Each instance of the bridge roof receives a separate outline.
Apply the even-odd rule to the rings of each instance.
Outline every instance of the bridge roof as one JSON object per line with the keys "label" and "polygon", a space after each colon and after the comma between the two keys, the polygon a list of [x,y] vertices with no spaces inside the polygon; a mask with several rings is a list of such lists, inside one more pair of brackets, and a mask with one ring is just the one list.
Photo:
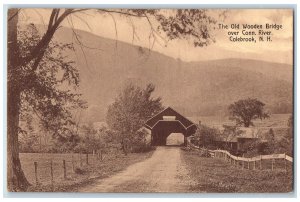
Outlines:
{"label": "bridge roof", "polygon": [[[146,121],[145,125],[148,129],[152,130],[157,123],[161,121],[173,121],[180,122],[183,126],[186,130],[187,129],[192,126],[195,125],[194,123],[182,115],[180,114],[170,107],[167,107],[162,111]],[[173,118],[174,120],[171,119]]]}

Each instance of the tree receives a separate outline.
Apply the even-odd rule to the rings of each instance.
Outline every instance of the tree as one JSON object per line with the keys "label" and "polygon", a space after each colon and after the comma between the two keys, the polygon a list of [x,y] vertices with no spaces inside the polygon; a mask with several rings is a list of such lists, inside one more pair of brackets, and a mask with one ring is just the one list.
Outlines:
{"label": "tree", "polygon": [[143,89],[131,83],[127,83],[123,89],[112,104],[108,107],[107,118],[107,123],[110,128],[118,132],[119,136],[119,140],[121,144],[123,152],[127,154],[128,147],[136,140],[140,138],[143,139],[139,135],[138,131],[148,119],[162,110],[161,98],[152,98],[151,96],[155,89],[154,84],[148,84],[145,89]]}
{"label": "tree", "polygon": [[245,127],[253,126],[253,124],[252,120],[258,119],[258,118],[262,120],[262,119],[269,118],[269,114],[265,112],[264,113],[264,108],[265,104],[259,100],[255,99],[247,98],[249,99],[240,100],[231,104],[228,108],[230,114],[230,118],[231,120],[235,120],[238,126],[242,125]]}
{"label": "tree", "polygon": [[202,124],[198,126],[194,136],[194,140],[195,140],[199,147],[213,147],[215,144],[216,139],[219,134],[219,130],[215,129],[217,128],[212,128]]}
{"label": "tree", "polygon": [[100,131],[97,131],[94,127],[93,123],[90,122],[85,125],[82,126],[82,128],[84,135],[82,142],[84,142],[85,146],[86,147],[85,152],[89,153],[94,152],[100,149],[103,145],[104,144],[102,139],[99,134]]}
{"label": "tree", "polygon": [[[29,184],[22,170],[19,157],[18,141],[19,127],[19,121],[22,106],[26,106],[25,100],[29,101],[32,94],[35,98],[30,101],[30,107],[33,112],[41,112],[37,116],[44,121],[43,125],[48,128],[61,134],[67,131],[67,127],[60,128],[67,123],[62,124],[61,120],[57,121],[52,118],[56,116],[61,116],[62,120],[69,120],[70,115],[65,107],[67,102],[63,99],[72,93],[59,91],[57,85],[51,86],[53,79],[50,73],[57,73],[55,67],[59,66],[63,68],[64,79],[78,86],[78,74],[71,63],[66,63],[64,58],[58,55],[59,59],[56,56],[50,57],[49,46],[55,33],[63,21],[68,17],[76,13],[83,12],[90,9],[53,9],[50,15],[46,30],[43,36],[39,37],[29,38],[27,42],[23,44],[25,49],[26,54],[20,50],[20,45],[18,38],[18,17],[21,9],[9,9],[8,14],[8,62],[7,117],[8,121],[7,132],[7,168],[8,190],[12,191],[25,190]],[[215,41],[210,32],[210,24],[215,24],[216,22],[212,17],[207,14],[207,10],[203,9],[189,9],[175,10],[170,14],[165,14],[165,12],[155,9],[115,9],[111,10],[105,9],[92,9],[96,12],[102,14],[118,14],[130,18],[135,17],[145,19],[151,29],[151,36],[155,38],[161,37],[161,34],[165,34],[167,40],[180,39],[191,40],[195,46],[205,46]],[[63,47],[67,49],[71,46],[59,47],[60,51]],[[47,65],[47,70],[43,70],[43,65]],[[47,53],[49,57],[46,63]],[[59,101],[62,106],[55,102]],[[35,40],[32,44],[30,40]],[[76,96],[72,96],[74,101]],[[50,66],[48,62],[52,63]]]}
{"label": "tree", "polygon": [[266,145],[265,152],[269,154],[273,154],[276,150],[277,144],[275,137],[274,131],[271,127],[266,135],[266,139],[267,141]]}
{"label": "tree", "polygon": [[282,153],[286,153],[288,155],[293,156],[294,146],[294,122],[293,115],[291,115],[288,120],[287,127],[288,125],[288,128],[285,134],[280,141],[278,141],[277,149],[279,150],[278,152]]}
{"label": "tree", "polygon": [[223,125],[224,131],[223,129],[222,135],[222,139],[226,142],[225,146],[226,148],[224,149],[232,150],[232,148],[230,146],[230,142],[232,142],[234,138],[236,138],[240,136],[243,132],[244,131],[240,130],[238,126]]}
{"label": "tree", "polygon": [[[79,84],[79,74],[73,61],[69,60],[64,54],[65,52],[73,49],[72,44],[60,44],[50,40],[48,44],[43,50],[43,56],[34,61],[26,62],[20,66],[20,61],[28,57],[32,57],[32,50],[36,48],[42,39],[39,35],[37,29],[33,24],[29,25],[22,29],[17,27],[17,14],[8,24],[8,28],[9,32],[8,37],[8,112],[8,140],[7,144],[8,148],[7,154],[8,158],[7,166],[8,172],[8,190],[12,191],[25,190],[29,184],[22,170],[19,158],[19,153],[18,136],[22,129],[19,122],[20,118],[30,119],[33,117],[38,118],[41,125],[46,131],[52,131],[54,135],[62,136],[67,133],[69,126],[73,124],[72,119],[71,110],[79,107],[83,107],[84,103],[80,99],[80,94],[76,94],[75,91]],[[66,89],[66,86],[73,86],[73,89]],[[13,16],[11,9],[8,16]]]}
{"label": "tree", "polygon": [[289,117],[287,127],[288,125],[288,130],[284,138],[286,143],[285,149],[286,147],[286,153],[289,155],[293,156],[294,148],[294,118],[293,114]]}

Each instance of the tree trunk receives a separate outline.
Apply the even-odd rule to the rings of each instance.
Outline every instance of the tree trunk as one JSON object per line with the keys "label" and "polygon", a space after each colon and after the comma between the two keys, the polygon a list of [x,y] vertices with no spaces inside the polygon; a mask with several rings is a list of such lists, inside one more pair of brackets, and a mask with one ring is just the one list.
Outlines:
{"label": "tree trunk", "polygon": [[8,23],[8,89],[7,94],[8,98],[7,103],[7,120],[8,124],[7,129],[7,187],[8,191],[24,191],[30,185],[25,176],[22,170],[19,155],[18,137],[19,121],[21,98],[20,99],[21,94],[20,85],[18,82],[19,78],[19,74],[20,68],[15,65],[18,59],[17,29],[18,18],[17,9],[10,9],[8,12],[8,19],[10,19]]}

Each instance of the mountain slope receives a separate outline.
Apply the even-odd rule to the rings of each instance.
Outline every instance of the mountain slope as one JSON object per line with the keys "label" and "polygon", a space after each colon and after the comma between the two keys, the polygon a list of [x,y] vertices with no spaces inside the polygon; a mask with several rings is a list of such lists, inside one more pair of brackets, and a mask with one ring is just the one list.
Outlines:
{"label": "mountain slope", "polygon": [[[102,121],[105,117],[107,106],[112,103],[118,92],[125,82],[129,80],[137,83],[141,85],[151,82],[155,84],[156,88],[155,96],[161,96],[165,106],[173,106],[181,112],[188,116],[203,115],[224,114],[228,105],[236,100],[249,97],[256,97],[267,104],[267,108],[274,112],[290,112],[292,101],[292,65],[273,63],[255,60],[237,59],[229,59],[193,62],[184,62],[144,48],[121,42],[103,38],[83,31],[76,31],[80,37],[80,40],[85,47],[81,47],[75,43],[75,53],[71,52],[65,53],[75,60],[80,71],[81,83],[80,90],[83,94],[84,99],[88,100],[89,108],[85,115],[88,120],[97,121]],[[70,29],[61,28],[55,36],[55,40],[63,42],[76,42]]]}

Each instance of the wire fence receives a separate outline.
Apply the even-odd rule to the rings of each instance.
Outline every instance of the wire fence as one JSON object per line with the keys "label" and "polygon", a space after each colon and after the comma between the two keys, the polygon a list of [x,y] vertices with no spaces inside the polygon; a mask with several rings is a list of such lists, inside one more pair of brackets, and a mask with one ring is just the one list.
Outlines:
{"label": "wire fence", "polygon": [[20,156],[22,164],[23,169],[27,178],[32,185],[40,186],[41,185],[48,185],[53,188],[55,184],[61,184],[65,181],[71,181],[80,177],[84,177],[84,173],[86,169],[95,169],[105,161],[109,161],[115,158],[115,156],[107,154],[104,155],[102,152],[92,154],[74,153],[63,154],[41,153],[24,153]]}

